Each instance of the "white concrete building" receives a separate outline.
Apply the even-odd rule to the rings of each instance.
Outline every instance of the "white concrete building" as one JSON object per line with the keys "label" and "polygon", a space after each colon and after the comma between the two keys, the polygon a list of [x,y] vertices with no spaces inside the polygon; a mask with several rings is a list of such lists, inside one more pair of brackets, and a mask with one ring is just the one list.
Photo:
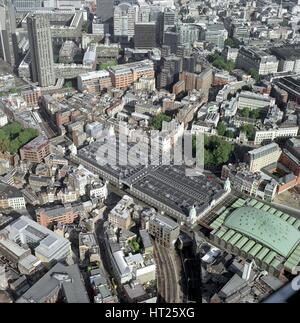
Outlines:
{"label": "white concrete building", "polygon": [[8,232],[10,239],[18,243],[27,244],[34,249],[35,256],[41,260],[41,262],[47,265],[53,262],[64,260],[70,256],[71,252],[71,246],[70,241],[56,234],[52,231],[42,226],[36,222],[25,216],[21,216],[18,220],[9,225],[6,229]]}
{"label": "white concrete building", "polygon": [[293,126],[295,127],[285,127],[267,130],[260,130],[256,131],[255,135],[254,144],[259,146],[262,142],[267,141],[273,141],[275,138],[294,137],[298,135],[299,127],[297,126]]}

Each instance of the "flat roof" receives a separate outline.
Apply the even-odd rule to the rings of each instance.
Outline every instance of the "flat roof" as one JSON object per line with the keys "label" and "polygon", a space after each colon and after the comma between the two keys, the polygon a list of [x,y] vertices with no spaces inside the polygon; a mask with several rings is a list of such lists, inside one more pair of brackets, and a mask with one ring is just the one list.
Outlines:
{"label": "flat roof", "polygon": [[3,246],[5,250],[6,249],[10,251],[12,253],[17,257],[20,257],[25,254],[28,250],[21,247],[19,245],[12,241],[7,239],[8,240],[0,240],[0,246]]}
{"label": "flat roof", "polygon": [[279,47],[275,47],[271,49],[272,54],[273,54],[278,58],[284,60],[295,60],[300,58],[300,48],[299,44],[295,44],[297,45],[288,45]]}
{"label": "flat roof", "polygon": [[251,155],[255,155],[260,154],[267,151],[267,150],[271,150],[272,148],[272,151],[276,149],[280,149],[277,143],[273,142],[269,144],[258,148],[256,149],[254,149],[248,152]]}
{"label": "flat roof", "polygon": [[48,144],[49,142],[48,138],[46,136],[42,135],[39,136],[32,140],[21,148],[23,150],[27,150],[36,149],[40,148],[40,147]]}
{"label": "flat roof", "polygon": [[20,198],[23,197],[23,195],[20,190],[14,187],[0,181],[0,199]]}
{"label": "flat roof", "polygon": [[63,289],[64,294],[68,303],[89,303],[89,301],[86,290],[81,277],[79,269],[77,265],[66,266],[60,263],[58,263],[49,271],[36,283],[19,299],[18,298],[17,303],[28,303],[26,302],[42,303],[46,301],[53,294],[59,289]]}
{"label": "flat roof", "polygon": [[141,230],[140,229],[139,233],[141,237],[144,248],[147,248],[152,247],[152,244],[150,236],[147,230],[145,229]]}
{"label": "flat roof", "polygon": [[98,78],[110,77],[110,75],[108,71],[104,70],[100,70],[98,71],[94,71],[90,72],[80,75],[79,76],[79,77],[82,81],[89,80],[93,79]]}
{"label": "flat roof", "polygon": [[160,225],[169,227],[172,230],[177,229],[175,228],[179,227],[178,223],[174,221],[168,217],[158,214],[157,214],[154,219],[155,222],[159,222]]}

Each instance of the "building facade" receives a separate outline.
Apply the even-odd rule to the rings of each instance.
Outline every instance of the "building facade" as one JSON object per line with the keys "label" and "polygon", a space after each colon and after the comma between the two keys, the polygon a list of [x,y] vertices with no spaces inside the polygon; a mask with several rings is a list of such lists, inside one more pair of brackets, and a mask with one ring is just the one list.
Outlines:
{"label": "building facade", "polygon": [[48,139],[45,137],[41,135],[31,141],[20,149],[20,155],[22,160],[26,160],[35,163],[41,163],[44,158],[49,155],[51,151],[50,147],[50,143]]}
{"label": "building facade", "polygon": [[279,146],[275,143],[274,142],[267,145],[253,150],[248,152],[249,160],[249,170],[253,172],[259,171],[260,170],[264,167],[277,162],[281,154],[281,150]]}
{"label": "building facade", "polygon": [[264,142],[268,142],[272,141],[276,138],[286,138],[293,137],[297,136],[299,129],[298,125],[297,127],[283,127],[275,129],[263,130],[257,130],[255,133],[254,145],[259,145]]}
{"label": "building facade", "polygon": [[148,231],[150,235],[152,235],[159,244],[163,246],[168,248],[173,246],[178,237],[180,232],[180,228],[178,224],[176,222],[165,216],[159,215],[157,215],[150,219],[149,223],[149,227]]}
{"label": "building facade", "polygon": [[135,25],[135,29],[134,44],[136,48],[153,48],[157,47],[156,24],[155,22],[145,22],[141,23],[136,23]]}
{"label": "building facade", "polygon": [[115,7],[114,10],[114,35],[115,39],[121,41],[124,39],[124,41],[129,41],[133,38],[135,33],[136,11],[136,7],[131,5],[128,3],[121,3],[121,4]]}
{"label": "building facade", "polygon": [[31,70],[32,78],[33,82],[38,82],[41,87],[46,87],[53,86],[56,80],[54,68],[54,63],[52,42],[49,17],[44,14],[35,14],[28,16],[27,21],[28,34],[30,47],[31,57]]}
{"label": "building facade", "polygon": [[278,61],[276,57],[258,49],[254,48],[249,48],[241,47],[238,54],[236,63],[238,68],[244,69],[249,72],[251,69],[255,69],[259,75],[266,75],[276,73],[278,69]]}

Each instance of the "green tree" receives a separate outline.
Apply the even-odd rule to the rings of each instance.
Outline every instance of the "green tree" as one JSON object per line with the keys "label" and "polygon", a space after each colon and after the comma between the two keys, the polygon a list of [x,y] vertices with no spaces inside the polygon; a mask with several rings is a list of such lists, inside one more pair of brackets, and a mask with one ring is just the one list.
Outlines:
{"label": "green tree", "polygon": [[99,70],[107,69],[116,65],[117,65],[117,61],[118,60],[114,59],[109,61],[108,62],[99,64],[97,67],[98,71]]}
{"label": "green tree", "polygon": [[225,141],[220,138],[215,136],[211,136],[211,137],[206,136],[204,141],[205,147],[205,152],[204,159],[205,165],[212,166],[218,166],[222,165],[226,163],[230,160],[234,147],[231,143]]}
{"label": "green tree", "polygon": [[136,239],[132,239],[134,240],[131,240],[130,244],[134,252],[137,253],[139,252],[141,248],[139,243]]}
{"label": "green tree", "polygon": [[256,110],[251,110],[250,113],[250,118],[256,119],[260,119],[262,118],[263,110],[261,109],[254,109]]}
{"label": "green tree", "polygon": [[245,118],[249,118],[250,114],[250,109],[249,108],[245,108],[240,111],[240,115]]}
{"label": "green tree", "polygon": [[225,133],[227,128],[226,124],[223,122],[219,122],[217,127],[218,135],[223,136],[224,136]]}
{"label": "green tree", "polygon": [[2,128],[5,133],[8,137],[13,138],[13,137],[21,132],[22,128],[21,124],[20,124],[17,122],[13,122],[8,124]]}
{"label": "green tree", "polygon": [[252,87],[248,85],[244,85],[241,89],[241,90],[246,91],[251,91],[252,89]]}
{"label": "green tree", "polygon": [[260,76],[257,70],[253,68],[252,67],[249,71],[250,74],[252,78],[254,78],[256,81],[257,82],[261,81],[260,80]]}
{"label": "green tree", "polygon": [[224,135],[226,137],[231,138],[235,138],[236,137],[235,132],[231,130],[227,130]]}
{"label": "green tree", "polygon": [[87,33],[88,33],[89,25],[88,21],[84,21],[86,22],[83,22],[82,27],[82,32]]}
{"label": "green tree", "polygon": [[249,124],[244,124],[240,129],[241,132],[245,132],[248,139],[249,140],[253,141],[255,137],[255,127],[253,125]]}
{"label": "green tree", "polygon": [[224,43],[225,45],[230,47],[233,48],[239,48],[239,41],[233,38],[228,37],[225,41]]}
{"label": "green tree", "polygon": [[0,151],[3,153],[7,152],[9,148],[9,141],[5,138],[1,138],[0,141]]}
{"label": "green tree", "polygon": [[69,89],[73,87],[73,85],[72,81],[68,80],[70,81],[66,81],[64,85],[64,88],[68,88]]}
{"label": "green tree", "polygon": [[4,152],[7,151],[11,153],[11,154],[15,154],[22,146],[38,136],[39,132],[36,129],[30,128],[23,129],[21,125],[17,122],[13,122],[8,124],[0,129],[0,146],[1,144],[0,150]]}
{"label": "green tree", "polygon": [[245,118],[257,119],[261,119],[263,114],[263,110],[261,109],[256,109],[252,110],[248,108],[244,108],[244,109],[240,111],[240,115]]}
{"label": "green tree", "polygon": [[224,57],[217,52],[214,53],[209,55],[208,57],[208,61],[213,64],[213,66],[217,67],[217,68],[225,70],[230,72],[235,68],[235,64],[234,61],[230,60],[226,61]]}
{"label": "green tree", "polygon": [[170,122],[172,120],[171,117],[166,115],[167,114],[160,113],[153,118],[151,122],[151,126],[156,130],[160,130],[159,131],[162,129],[162,125],[163,121]]}

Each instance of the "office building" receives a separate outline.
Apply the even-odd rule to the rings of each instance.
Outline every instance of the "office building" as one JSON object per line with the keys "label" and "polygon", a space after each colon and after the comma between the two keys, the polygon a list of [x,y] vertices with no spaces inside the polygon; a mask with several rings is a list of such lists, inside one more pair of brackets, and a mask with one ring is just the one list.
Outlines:
{"label": "office building", "polygon": [[285,95],[284,94],[285,98],[287,93],[288,97],[287,100],[296,101],[298,104],[300,101],[300,79],[298,75],[293,75],[295,76],[288,76],[280,78],[274,80],[274,82],[278,88],[282,91],[284,91]]}
{"label": "office building", "polygon": [[135,27],[134,46],[137,48],[155,48],[157,47],[157,43],[156,38],[157,38],[156,33],[156,23],[154,22],[143,22],[141,23],[137,23],[136,22]]}
{"label": "office building", "polygon": [[42,226],[41,225],[25,216],[21,216],[14,222],[5,228],[6,231],[8,231],[8,237],[13,241],[21,245],[26,244],[33,249],[36,257],[40,259],[42,263],[46,265],[51,264],[58,261],[62,261],[69,257],[71,253],[71,245],[69,241],[56,234],[52,231]]}
{"label": "office building", "polygon": [[83,261],[87,258],[90,262],[98,260],[100,263],[100,253],[99,246],[96,239],[95,235],[92,233],[86,233],[80,232],[79,235],[79,250],[80,260]]}
{"label": "office building", "polygon": [[167,31],[165,32],[164,33],[164,45],[168,46],[170,47],[170,51],[172,54],[176,54],[177,50],[180,45],[180,35],[178,32],[172,31]]}
{"label": "office building", "polygon": [[56,207],[42,208],[36,210],[36,214],[37,222],[41,225],[45,227],[47,227],[51,224],[53,223],[72,224],[78,216],[78,212],[74,211],[74,209],[70,206],[54,206]]}
{"label": "office building", "polygon": [[151,218],[149,222],[149,227],[148,231],[150,235],[152,235],[159,244],[163,246],[168,248],[173,246],[176,241],[178,237],[180,232],[180,229],[179,224],[169,218],[158,214]]}
{"label": "office building", "polygon": [[194,90],[196,86],[196,82],[197,74],[184,71],[180,74],[180,75],[179,79],[185,82],[185,90],[188,91]]}
{"label": "office building", "polygon": [[37,9],[42,8],[43,2],[43,0],[12,0],[12,2],[15,7],[17,11],[29,12]]}
{"label": "office building", "polygon": [[243,162],[239,164],[235,164],[223,165],[222,170],[222,179],[228,178],[231,184],[231,187],[238,191],[253,197],[272,202],[277,194],[278,185],[277,181],[272,178],[266,179],[263,173],[259,172],[253,172],[249,170],[249,166]]}
{"label": "office building", "polygon": [[160,88],[167,88],[171,86],[179,80],[179,75],[182,71],[182,59],[179,57],[173,55],[165,58],[164,61],[163,67],[160,78]]}
{"label": "office building", "polygon": [[173,85],[172,94],[173,92],[176,96],[177,95],[185,91],[185,82],[183,81],[179,81],[177,82]]}
{"label": "office building", "polygon": [[114,8],[114,37],[116,41],[125,42],[127,42],[131,40],[134,36],[135,31],[136,13],[136,7],[131,5],[128,3],[122,3],[120,4]]}
{"label": "office building", "polygon": [[0,56],[4,61],[8,63],[13,67],[15,66],[18,52],[17,45],[16,24],[16,20],[15,9],[10,0],[4,0],[0,2]]}
{"label": "office building", "polygon": [[246,41],[249,39],[251,30],[251,26],[249,24],[239,23],[238,22],[232,24],[231,32],[230,33],[232,37],[239,40],[240,41]]}
{"label": "office building", "polygon": [[178,26],[177,27],[176,29],[180,36],[180,45],[186,47],[191,47],[195,41],[198,41],[200,36],[200,30],[199,26],[191,24],[182,24]]}
{"label": "office building", "polygon": [[114,5],[114,0],[97,0],[96,4],[97,8],[96,13],[98,17],[102,19],[102,22],[109,22],[113,19]]}
{"label": "office building", "polygon": [[150,253],[149,254],[153,253],[153,246],[150,235],[146,229],[141,229],[143,230],[139,230],[139,232],[142,242],[145,255],[146,254]]}
{"label": "office building", "polygon": [[208,69],[204,69],[201,73],[197,75],[196,80],[196,89],[202,92],[208,99],[209,90],[211,87],[213,80],[213,70],[210,68],[206,68]]}
{"label": "office building", "polygon": [[125,258],[126,263],[128,264],[129,268],[131,268],[133,275],[133,279],[137,280],[140,284],[147,284],[148,282],[155,281],[156,275],[156,266],[154,262],[146,261],[145,262],[143,255],[140,253],[139,253],[132,255],[132,254],[126,257]]}
{"label": "office building", "polygon": [[33,82],[38,82],[39,86],[44,87],[48,87],[54,85],[56,78],[55,79],[54,63],[51,32],[49,19],[48,15],[44,14],[34,14],[28,16],[27,21],[28,34],[30,47],[31,57],[31,70],[32,78]]}
{"label": "office building", "polygon": [[138,15],[138,22],[145,23],[150,22],[150,14],[151,10],[149,5],[145,2],[141,2],[140,4],[139,2]]}
{"label": "office building", "polygon": [[92,23],[92,34],[104,35],[109,33],[109,25],[107,24],[102,23],[102,20],[99,18],[95,17]]}
{"label": "office building", "polygon": [[144,288],[141,284],[135,283],[131,284],[126,284],[123,286],[124,294],[128,303],[139,303],[144,301],[148,299],[149,297],[146,292]]}
{"label": "office building", "polygon": [[113,87],[121,89],[126,88],[131,85],[142,77],[155,78],[154,67],[154,63],[150,60],[144,60],[142,61],[119,65],[109,68],[109,72],[111,77]]}
{"label": "office building", "polygon": [[14,210],[20,210],[25,209],[25,200],[20,190],[14,187],[1,182],[0,183],[0,208],[2,209],[6,209],[10,208]]}
{"label": "office building", "polygon": [[249,162],[249,170],[253,172],[259,171],[260,170],[266,166],[277,162],[281,154],[281,150],[277,143],[271,143],[267,145],[253,150],[252,150],[248,152]]}
{"label": "office building", "polygon": [[86,126],[85,130],[88,136],[96,138],[99,138],[102,134],[104,129],[104,125],[102,123],[98,122],[94,122],[92,123],[88,123]]}
{"label": "office building", "polygon": [[164,33],[168,28],[171,28],[175,26],[176,19],[176,15],[175,11],[169,8],[168,8],[164,10],[163,17],[163,29]]}
{"label": "office building", "polygon": [[283,138],[296,137],[298,134],[299,129],[298,125],[293,127],[281,127],[273,129],[259,130],[258,129],[255,133],[254,145],[259,145],[265,142],[270,142],[274,140],[276,138]]}
{"label": "office building", "polygon": [[292,45],[288,45],[277,47],[275,47],[271,49],[271,53],[276,56],[279,61],[278,70],[278,72],[292,72],[299,73],[300,71],[300,49],[299,44],[294,44]]}
{"label": "office building", "polygon": [[209,24],[205,32],[205,41],[209,42],[213,44],[220,49],[223,49],[224,47],[224,43],[228,36],[228,33],[225,28],[223,24]]}
{"label": "office building", "polygon": [[16,243],[8,239],[7,239],[0,240],[0,255],[4,257],[11,263],[15,265],[21,260],[25,258],[29,255],[31,255],[31,252],[29,248],[25,249],[21,247]]}
{"label": "office building", "polygon": [[28,143],[20,149],[20,155],[22,160],[26,160],[30,162],[37,163],[41,163],[44,158],[50,154],[50,142],[45,136],[41,135],[39,136]]}
{"label": "office building", "polygon": [[193,56],[184,56],[183,59],[182,68],[183,72],[193,73],[195,72],[196,64],[196,58]]}
{"label": "office building", "polygon": [[275,105],[275,99],[265,94],[261,94],[255,93],[248,91],[241,91],[239,95],[238,96],[238,101],[237,99],[238,105],[238,109],[243,110],[241,109],[247,108],[251,110],[252,110],[269,107]]}
{"label": "office building", "polygon": [[95,93],[99,93],[103,90],[105,89],[109,89],[112,87],[111,78],[108,71],[102,70],[101,71],[97,71],[89,72],[85,74],[82,74],[78,76],[77,81],[78,90],[81,92]]}
{"label": "office building", "polygon": [[108,219],[108,220],[112,225],[116,227],[124,230],[128,230],[130,227],[132,223],[131,222],[131,215],[132,211],[130,207],[131,207],[133,203],[133,199],[129,196],[125,195],[119,203],[113,208],[109,214]]}
{"label": "office building", "polygon": [[17,303],[89,303],[89,299],[78,265],[66,266],[60,263],[58,263],[52,268],[39,280],[17,300]]}
{"label": "office building", "polygon": [[111,259],[113,270],[114,275],[117,280],[119,284],[124,284],[132,280],[133,277],[130,268],[126,262],[124,253],[121,249],[117,251],[111,253]]}
{"label": "office building", "polygon": [[58,9],[63,10],[69,10],[80,9],[82,6],[82,1],[80,0],[44,0],[43,3],[43,7],[48,8]]}
{"label": "office building", "polygon": [[227,61],[231,60],[235,62],[236,62],[239,50],[236,48],[232,48],[228,46],[225,46],[223,51],[222,54],[223,56],[226,60]]}
{"label": "office building", "polygon": [[93,199],[95,198],[100,200],[103,201],[106,199],[108,194],[107,186],[106,182],[104,185],[102,182],[95,182],[89,186],[88,189],[88,194],[91,199]]}
{"label": "office building", "polygon": [[290,138],[287,142],[282,154],[280,158],[280,162],[295,174],[297,178],[297,184],[300,184],[300,139],[298,138]]}
{"label": "office building", "polygon": [[259,75],[266,75],[278,72],[278,61],[276,57],[256,48],[249,48],[241,47],[238,54],[236,64],[237,67],[249,72],[251,69],[255,69]]}

